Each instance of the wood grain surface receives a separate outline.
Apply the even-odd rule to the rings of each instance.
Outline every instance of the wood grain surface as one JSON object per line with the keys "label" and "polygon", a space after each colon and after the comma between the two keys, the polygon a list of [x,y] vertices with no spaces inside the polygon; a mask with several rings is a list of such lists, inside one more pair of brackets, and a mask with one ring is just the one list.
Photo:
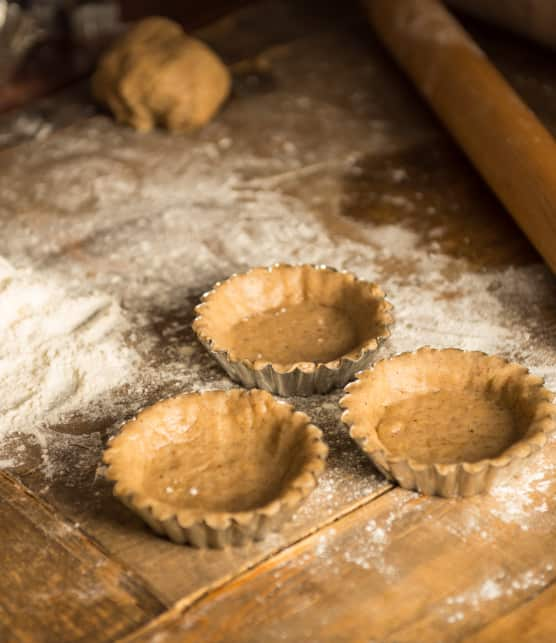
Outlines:
{"label": "wood grain surface", "polygon": [[534,595],[516,608],[503,615],[464,640],[475,643],[496,643],[500,641],[507,641],[518,640],[524,643],[550,643],[556,639],[556,624],[554,620],[554,610],[556,606],[556,589],[553,582],[543,591]]}
{"label": "wood grain surface", "polygon": [[[197,135],[174,138],[160,131],[141,137],[96,111],[82,87],[0,118],[0,254],[21,266],[108,293],[120,300],[137,334],[156,338],[143,356],[151,374],[165,369],[182,343],[193,345],[189,326],[200,291],[238,267],[226,259],[193,290],[180,283],[171,301],[154,304],[138,296],[154,277],[138,268],[135,254],[147,253],[153,263],[178,248],[185,231],[164,228],[164,210],[177,207],[170,197],[179,191],[195,225],[209,224],[219,207],[224,213],[213,225],[233,224],[237,211],[265,193],[269,211],[277,200],[306,210],[336,243],[374,244],[358,226],[402,226],[420,250],[449,258],[436,303],[454,306],[464,294],[456,279],[493,273],[492,290],[519,270],[521,291],[501,302],[514,327],[528,331],[514,358],[535,361],[554,344],[556,324],[556,285],[531,246],[373,36],[364,18],[349,10],[318,13],[319,4],[282,2],[252,5],[202,33],[231,62],[242,61],[234,81],[234,96],[215,122]],[[533,640],[550,640],[554,555],[553,446],[513,484],[527,493],[514,499],[510,488],[497,497],[459,501],[428,500],[392,487],[373,468],[339,424],[338,393],[324,399],[293,400],[322,427],[331,450],[327,475],[298,516],[281,534],[248,547],[219,552],[180,547],[156,536],[114,499],[98,465],[105,440],[117,424],[144,405],[183,389],[185,380],[171,375],[147,381],[135,390],[114,391],[110,411],[89,417],[86,409],[50,428],[56,439],[51,471],[44,471],[42,450],[25,435],[9,436],[19,458],[9,471],[41,498],[40,502],[16,486],[35,512],[27,547],[10,526],[0,554],[20,591],[0,597],[0,621],[15,637],[31,639],[43,623],[46,640],[109,640],[128,635],[132,640],[313,641],[388,641],[515,640],[516,631]],[[473,24],[473,32],[507,78],[552,131],[556,131],[555,80],[546,55]],[[411,257],[384,254],[377,264],[377,280],[390,275],[409,280],[414,269]],[[192,356],[205,386],[222,386],[222,372],[196,347]],[[233,173],[236,202],[216,204],[215,184],[224,182]],[[47,604],[58,608],[49,612],[35,578],[45,570],[54,577]],[[12,478],[0,485],[0,503],[14,515],[14,487]],[[542,288],[548,295],[531,309],[520,304],[524,291]],[[40,532],[36,525],[46,511],[55,533]],[[189,176],[195,162],[204,168],[198,187]],[[156,270],[181,274],[178,262]],[[50,551],[55,552],[32,563],[31,552]],[[27,618],[26,605],[37,605],[33,618]],[[149,624],[164,604],[170,610]],[[404,331],[411,332],[411,320],[402,319]],[[71,536],[57,534],[60,523]],[[89,591],[102,595],[91,602]]]}
{"label": "wood grain surface", "polygon": [[162,610],[162,605],[123,567],[100,550],[75,526],[62,518],[10,476],[0,472],[0,640],[5,641],[111,641],[145,622]]}
{"label": "wood grain surface", "polygon": [[[554,621],[547,616],[554,599],[550,589],[536,598],[540,588],[556,580],[556,504],[553,499],[556,481],[547,477],[541,496],[547,503],[541,512],[533,502],[528,516],[501,509],[497,499],[489,496],[447,501],[395,489],[281,553],[183,610],[180,605],[128,639],[137,643],[158,636],[160,641],[272,641],[291,640],[349,642],[380,641],[387,642],[472,640],[485,641],[549,640]],[[551,445],[544,457],[553,460],[556,456],[556,445]],[[526,478],[525,472],[511,483],[518,489]],[[534,471],[539,462],[531,462],[527,468]]]}

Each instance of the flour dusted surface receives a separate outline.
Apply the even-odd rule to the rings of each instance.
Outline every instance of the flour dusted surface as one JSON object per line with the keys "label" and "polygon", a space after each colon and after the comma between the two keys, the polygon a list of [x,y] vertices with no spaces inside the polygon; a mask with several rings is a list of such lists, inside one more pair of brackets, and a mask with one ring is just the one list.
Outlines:
{"label": "flour dusted surface", "polygon": [[93,406],[97,414],[106,407],[102,399],[134,376],[138,361],[137,353],[123,344],[122,337],[127,325],[116,302],[109,296],[98,294],[83,295],[69,292],[55,279],[40,276],[28,270],[16,270],[5,261],[0,261],[0,374],[0,466],[16,467],[23,450],[17,444],[17,435],[28,435],[41,446],[44,471],[52,475],[49,449],[52,441],[63,440],[63,436],[52,432],[51,427],[76,411],[90,412]]}

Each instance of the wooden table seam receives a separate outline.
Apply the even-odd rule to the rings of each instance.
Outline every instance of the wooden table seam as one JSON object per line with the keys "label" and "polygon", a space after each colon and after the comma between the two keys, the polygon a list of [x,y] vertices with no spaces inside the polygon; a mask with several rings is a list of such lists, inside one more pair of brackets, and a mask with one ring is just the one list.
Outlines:
{"label": "wooden table seam", "polygon": [[491,620],[472,631],[471,633],[461,640],[461,643],[473,643],[481,633],[494,625],[509,615],[522,608],[544,594],[547,590],[556,585],[556,578],[554,578],[541,587],[539,587],[537,591],[533,591],[530,595],[528,595],[521,601],[513,605],[508,609],[501,613]]}
{"label": "wooden table seam", "polygon": [[275,558],[298,545],[321,531],[342,520],[351,514],[358,511],[363,507],[368,505],[394,490],[398,487],[390,483],[389,485],[364,498],[356,506],[352,505],[326,522],[320,524],[315,528],[308,531],[298,538],[254,563],[249,565],[235,573],[222,578],[200,591],[189,595],[177,601],[173,606],[133,632],[120,639],[118,643],[131,643],[137,635],[141,635],[148,632],[151,627],[156,627],[167,620],[171,620],[181,615],[214,592],[222,589],[227,585],[251,573],[259,567],[270,562]]}
{"label": "wooden table seam", "polygon": [[[82,545],[96,551],[118,566],[130,582],[149,595],[151,600],[159,604],[161,609],[168,607],[141,575],[124,563],[115,555],[110,552],[92,536],[79,527],[58,509],[33,492],[16,477],[4,471],[0,471],[0,478],[8,484],[16,487],[36,505],[40,511],[47,511],[49,515],[63,523],[75,533]],[[18,513],[23,515],[19,508],[18,503],[0,495],[0,502],[4,502]],[[68,547],[64,540],[57,537],[57,541],[60,546],[76,555],[75,548]],[[40,525],[35,525],[40,527],[46,536],[50,535]]]}

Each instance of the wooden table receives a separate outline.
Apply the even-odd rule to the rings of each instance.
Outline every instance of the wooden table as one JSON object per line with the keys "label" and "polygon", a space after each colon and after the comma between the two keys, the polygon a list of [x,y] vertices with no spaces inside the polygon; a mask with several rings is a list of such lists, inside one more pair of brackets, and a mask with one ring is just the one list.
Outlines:
{"label": "wooden table", "polygon": [[[450,307],[462,299],[461,274],[472,284],[486,276],[496,298],[497,283],[518,274],[521,291],[499,297],[502,316],[512,314],[512,328],[526,329],[523,341],[500,350],[533,366],[548,363],[556,344],[556,285],[532,248],[492,196],[378,44],[356,8],[323,10],[320,3],[271,2],[245,8],[201,32],[236,70],[234,96],[213,124],[194,136],[137,135],[95,111],[82,84],[0,118],[0,254],[17,264],[117,296],[138,333],[153,339],[145,359],[151,374],[141,390],[115,391],[119,401],[94,422],[77,414],[53,429],[61,434],[56,471],[46,475],[38,449],[25,443],[25,457],[0,474],[0,641],[283,641],[555,641],[556,513],[553,442],[514,482],[517,490],[463,501],[426,498],[396,488],[381,477],[351,441],[339,421],[337,395],[293,401],[323,427],[330,450],[328,470],[317,491],[281,534],[242,549],[203,551],[177,546],[157,537],[115,500],[98,467],[103,443],[119,421],[158,398],[203,382],[226,386],[223,375],[195,344],[188,326],[200,291],[229,270],[242,268],[242,253],[226,257],[229,247],[212,248],[213,256],[191,257],[203,275],[193,285],[180,282],[179,274],[194,274],[177,247],[197,227],[215,225],[230,225],[243,243],[234,222],[239,206],[247,210],[255,203],[251,224],[262,225],[257,208],[264,204],[266,221],[279,202],[278,218],[303,206],[337,247],[353,247],[353,264],[360,267],[365,247],[374,248],[373,231],[392,232],[395,246],[401,230],[423,253],[443,257],[444,273],[435,277],[437,306]],[[556,130],[556,82],[549,53],[473,24],[473,34],[550,129]],[[419,345],[420,335],[459,345],[469,341],[432,314],[429,326],[407,318],[407,310],[399,310],[398,343],[385,351]],[[372,256],[378,279],[401,285],[415,276],[415,258],[380,248]],[[322,241],[300,227],[309,261],[318,260]],[[215,192],[226,170],[234,177],[232,202]],[[135,252],[151,253],[154,270],[132,261]],[[265,240],[263,228],[258,238],[280,250],[292,235]],[[195,367],[194,374],[180,373],[180,359]],[[180,205],[169,199],[184,181]],[[172,250],[179,254],[175,264],[163,263]],[[178,206],[190,217],[172,219]],[[178,346],[189,347],[185,358]]]}

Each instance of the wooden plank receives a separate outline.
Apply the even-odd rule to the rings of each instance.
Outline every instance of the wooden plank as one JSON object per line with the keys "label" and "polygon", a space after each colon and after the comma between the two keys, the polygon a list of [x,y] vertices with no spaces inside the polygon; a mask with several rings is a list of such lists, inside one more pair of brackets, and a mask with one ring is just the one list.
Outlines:
{"label": "wooden plank", "polygon": [[161,611],[162,606],[145,587],[123,567],[106,556],[78,529],[62,518],[50,507],[33,495],[9,475],[0,473],[0,587],[0,640],[5,641],[50,641],[58,643],[65,641],[110,641],[132,630]]}
{"label": "wooden plank", "polygon": [[358,6],[347,4],[306,2],[300,3],[266,0],[224,16],[219,20],[197,30],[197,36],[214,48],[228,65],[232,65],[232,70],[237,69],[237,63],[255,58],[260,54],[274,47],[287,44],[299,39],[306,39],[320,32],[330,30],[331,26],[341,27],[352,22],[358,15]]}
{"label": "wooden plank", "polygon": [[[556,480],[552,477],[556,462],[556,447],[553,443],[545,454],[526,466],[522,474],[492,495],[461,500],[422,497],[399,488],[362,507],[188,607],[179,605],[127,639],[136,643],[158,636],[166,643],[173,641],[326,641],[437,642],[459,640],[521,604],[556,579]],[[552,589],[531,604],[535,609],[531,615],[525,606],[501,620],[499,625],[470,640],[500,641],[523,640],[532,640],[553,628],[553,619],[545,618],[555,597]],[[532,615],[539,618],[531,623],[531,633],[522,639],[520,626]]]}
{"label": "wooden plank", "polygon": [[532,597],[508,613],[466,638],[466,643],[497,643],[501,641],[510,641],[519,639],[520,643],[553,643],[556,639],[556,621],[554,617],[556,608],[556,586],[552,584],[536,596]]}

